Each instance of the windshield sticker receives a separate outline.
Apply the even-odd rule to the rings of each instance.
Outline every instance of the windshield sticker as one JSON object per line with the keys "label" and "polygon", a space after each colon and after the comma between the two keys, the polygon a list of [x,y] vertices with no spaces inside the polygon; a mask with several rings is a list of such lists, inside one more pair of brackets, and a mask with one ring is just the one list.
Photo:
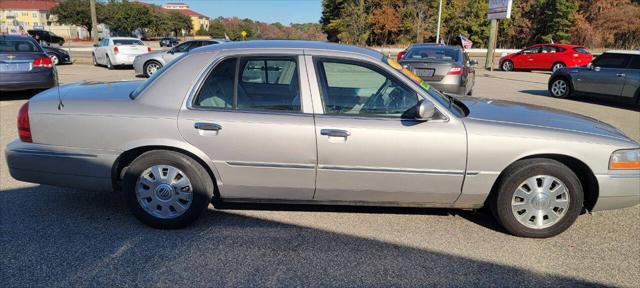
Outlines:
{"label": "windshield sticker", "polygon": [[432,87],[424,81],[418,76],[409,70],[403,67],[402,66],[401,64],[394,60],[387,58],[386,61],[390,66],[399,71],[416,83],[420,85],[424,89],[428,90]]}

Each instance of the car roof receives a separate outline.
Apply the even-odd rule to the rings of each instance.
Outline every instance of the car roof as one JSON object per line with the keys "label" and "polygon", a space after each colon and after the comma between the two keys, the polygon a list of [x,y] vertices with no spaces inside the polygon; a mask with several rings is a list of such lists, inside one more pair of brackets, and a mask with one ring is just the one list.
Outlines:
{"label": "car roof", "polygon": [[24,36],[20,35],[0,35],[0,37],[1,37],[6,40],[24,40],[35,41],[31,36],[27,35]]}
{"label": "car roof", "polygon": [[417,47],[422,48],[431,48],[436,49],[441,48],[446,49],[457,50],[461,50],[463,49],[459,46],[449,45],[444,45],[426,44],[428,45],[422,44],[415,44],[411,46],[408,49]]}
{"label": "car roof", "polygon": [[218,45],[211,45],[198,48],[191,53],[213,52],[217,50],[232,49],[291,49],[307,49],[322,50],[342,52],[361,54],[376,58],[381,58],[383,54],[372,49],[326,42],[297,40],[254,40],[250,41],[225,42]]}
{"label": "car roof", "polygon": [[609,53],[624,54],[640,55],[640,50],[611,50],[609,51],[605,51],[605,53]]}
{"label": "car roof", "polygon": [[104,37],[112,40],[140,40],[140,39],[133,37]]}

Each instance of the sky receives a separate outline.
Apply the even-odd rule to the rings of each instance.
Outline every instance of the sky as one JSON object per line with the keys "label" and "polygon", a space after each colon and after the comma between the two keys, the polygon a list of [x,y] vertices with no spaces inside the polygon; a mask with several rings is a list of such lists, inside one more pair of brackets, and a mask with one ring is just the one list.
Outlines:
{"label": "sky", "polygon": [[263,22],[272,23],[279,22],[286,25],[293,23],[303,23],[312,22],[316,23],[320,20],[321,14],[321,0],[142,0],[145,2],[160,5],[169,2],[179,2],[188,4],[190,9],[208,16],[212,18],[216,18],[220,16],[246,18]]}

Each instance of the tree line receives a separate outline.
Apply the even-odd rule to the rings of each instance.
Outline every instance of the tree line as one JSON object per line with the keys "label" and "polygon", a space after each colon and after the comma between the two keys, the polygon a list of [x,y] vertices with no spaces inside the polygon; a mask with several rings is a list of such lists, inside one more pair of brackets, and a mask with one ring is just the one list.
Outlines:
{"label": "tree line", "polygon": [[[105,2],[101,1],[97,1],[96,6],[96,11],[98,23],[103,23],[109,26],[112,33],[117,34],[130,34],[138,29],[145,29],[145,33],[149,35],[167,35],[171,33],[178,35],[183,30],[189,32],[192,27],[191,18],[176,11],[165,11],[159,6],[136,2],[110,0]],[[90,6],[88,0],[63,0],[49,12],[56,17],[56,21],[61,24],[74,25],[82,27],[91,32],[92,28],[91,21]]]}
{"label": "tree line", "polygon": [[291,24],[287,26],[280,23],[266,23],[249,19],[242,19],[235,17],[226,18],[220,17],[211,20],[207,34],[214,38],[222,38],[226,36],[233,40],[242,40],[241,34],[244,30],[247,34],[247,39],[288,39],[311,40],[322,41],[326,39],[326,35],[322,31],[322,26],[318,23]]}
{"label": "tree line", "polygon": [[[511,19],[499,20],[498,47],[517,48],[536,43],[547,42],[580,44],[590,47],[599,47],[636,48],[640,47],[640,1],[636,0],[514,0]],[[433,42],[435,38],[438,13],[438,0],[323,0],[321,26],[329,41],[363,45],[405,45],[416,42]],[[446,44],[455,41],[460,34],[464,35],[474,42],[474,47],[486,47],[489,35],[489,22],[487,18],[488,0],[443,0],[441,38]]]}

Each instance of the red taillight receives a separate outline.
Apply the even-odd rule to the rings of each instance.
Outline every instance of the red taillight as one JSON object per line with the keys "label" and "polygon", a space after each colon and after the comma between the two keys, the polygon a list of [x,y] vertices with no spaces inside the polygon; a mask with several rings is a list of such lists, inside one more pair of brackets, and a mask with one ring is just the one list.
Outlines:
{"label": "red taillight", "polygon": [[18,133],[19,137],[22,142],[27,142],[31,143],[33,142],[30,129],[29,114],[29,102],[25,102],[27,103],[23,104],[18,113],[17,119],[17,123]]}
{"label": "red taillight", "polygon": [[397,55],[397,60],[400,61],[406,53],[406,50],[402,50],[404,51],[400,51]]}
{"label": "red taillight", "polygon": [[33,67],[38,67],[51,68],[53,67],[53,63],[50,58],[45,56],[46,57],[42,57],[35,59],[34,60],[32,64]]}
{"label": "red taillight", "polygon": [[148,52],[151,52],[152,48],[151,50],[151,47],[147,47]]}
{"label": "red taillight", "polygon": [[463,67],[457,66],[453,66],[449,71],[447,74],[450,75],[458,75],[462,74],[463,70]]}
{"label": "red taillight", "polygon": [[118,54],[119,52],[119,50],[117,46],[114,46],[113,50],[114,52],[114,54]]}

